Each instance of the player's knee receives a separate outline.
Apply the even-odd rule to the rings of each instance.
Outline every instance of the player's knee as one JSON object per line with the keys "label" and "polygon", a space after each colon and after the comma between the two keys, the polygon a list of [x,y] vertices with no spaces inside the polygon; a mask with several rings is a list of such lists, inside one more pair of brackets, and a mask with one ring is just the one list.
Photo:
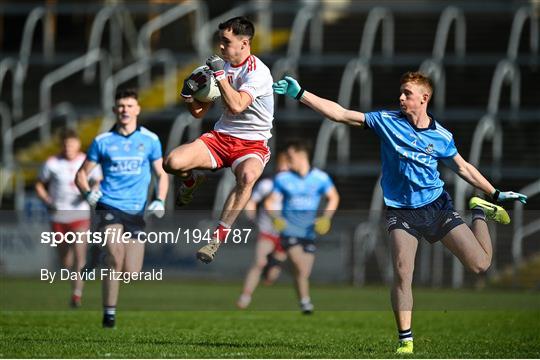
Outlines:
{"label": "player's knee", "polygon": [[126,264],[124,271],[130,273],[137,273],[141,271],[142,269],[142,264],[140,265]]}
{"label": "player's knee", "polygon": [[297,274],[298,278],[303,279],[308,279],[310,275],[310,271],[309,270],[305,270],[301,269],[303,270],[299,270]]}
{"label": "player's knee", "polygon": [[489,268],[491,264],[492,263],[488,260],[486,259],[482,259],[478,261],[471,266],[469,266],[469,269],[474,273],[478,275],[479,274],[485,273]]}
{"label": "player's knee", "polygon": [[112,253],[106,256],[106,264],[108,267],[113,269],[117,271],[121,271],[122,265],[122,258],[121,254]]}
{"label": "player's knee", "polygon": [[175,156],[168,154],[165,158],[162,165],[164,170],[168,173],[170,173],[176,171],[181,171],[185,170],[187,164],[185,162],[181,157]]}
{"label": "player's knee", "polygon": [[239,180],[239,185],[246,187],[252,187],[256,181],[258,177],[257,172],[252,170],[246,170],[242,172],[242,173]]}
{"label": "player's knee", "polygon": [[266,259],[260,259],[255,262],[255,266],[258,270],[262,271],[264,268],[268,263]]}
{"label": "player's knee", "polygon": [[414,269],[409,266],[402,264],[398,263],[395,267],[394,275],[394,279],[396,283],[401,284],[412,283],[413,274],[413,270]]}

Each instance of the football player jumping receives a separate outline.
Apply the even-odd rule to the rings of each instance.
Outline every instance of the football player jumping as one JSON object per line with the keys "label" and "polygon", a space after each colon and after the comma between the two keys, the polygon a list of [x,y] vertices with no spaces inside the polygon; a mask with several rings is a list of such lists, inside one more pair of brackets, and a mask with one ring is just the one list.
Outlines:
{"label": "football player jumping", "polygon": [[[266,142],[271,136],[274,107],[271,72],[260,59],[251,54],[251,43],[254,33],[254,25],[244,17],[235,17],[219,25],[220,56],[214,54],[206,62],[218,84],[224,108],[222,115],[215,125],[214,130],[204,134],[193,142],[177,147],[168,154],[164,162],[164,169],[169,173],[180,177],[181,183],[177,193],[177,205],[182,206],[190,203],[194,192],[204,182],[205,176],[195,169],[215,169],[230,167],[236,177],[236,185],[227,199],[211,241],[197,252],[197,258],[206,264],[212,261],[221,243],[225,242],[231,227],[251,196],[253,186],[262,173],[264,168],[270,157],[270,150]],[[208,111],[212,103],[202,103],[194,99],[193,95],[205,81],[190,77],[185,80],[182,95],[192,115],[197,118],[202,118]]]}

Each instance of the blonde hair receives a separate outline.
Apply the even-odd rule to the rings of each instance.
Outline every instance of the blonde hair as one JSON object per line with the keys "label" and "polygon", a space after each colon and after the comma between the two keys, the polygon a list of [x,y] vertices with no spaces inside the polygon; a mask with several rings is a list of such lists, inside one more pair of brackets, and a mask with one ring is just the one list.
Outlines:
{"label": "blonde hair", "polygon": [[433,83],[429,77],[419,72],[407,72],[402,75],[400,82],[401,86],[406,83],[413,83],[424,87],[427,91],[431,100],[433,92]]}

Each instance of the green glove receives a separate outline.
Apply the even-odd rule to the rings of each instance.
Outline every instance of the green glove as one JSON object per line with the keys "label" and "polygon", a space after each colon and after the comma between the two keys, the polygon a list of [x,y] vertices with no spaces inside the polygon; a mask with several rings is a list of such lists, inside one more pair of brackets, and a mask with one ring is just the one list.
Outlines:
{"label": "green glove", "polygon": [[285,95],[296,100],[300,100],[302,98],[304,91],[301,87],[297,80],[289,76],[285,76],[284,78],[276,82],[272,85],[274,92],[281,95]]}

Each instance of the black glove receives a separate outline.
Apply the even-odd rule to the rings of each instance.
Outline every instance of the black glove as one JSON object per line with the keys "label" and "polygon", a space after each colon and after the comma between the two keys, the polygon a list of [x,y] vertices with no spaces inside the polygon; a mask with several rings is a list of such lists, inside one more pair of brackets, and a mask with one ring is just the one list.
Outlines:
{"label": "black glove", "polygon": [[193,94],[199,90],[207,82],[207,78],[205,74],[201,71],[191,75],[184,80],[184,84],[181,93],[181,95],[186,102],[193,102]]}
{"label": "black glove", "polygon": [[206,64],[210,69],[213,73],[214,76],[217,81],[222,81],[225,77],[224,67],[225,65],[225,61],[217,55],[212,55],[211,57],[206,60]]}

